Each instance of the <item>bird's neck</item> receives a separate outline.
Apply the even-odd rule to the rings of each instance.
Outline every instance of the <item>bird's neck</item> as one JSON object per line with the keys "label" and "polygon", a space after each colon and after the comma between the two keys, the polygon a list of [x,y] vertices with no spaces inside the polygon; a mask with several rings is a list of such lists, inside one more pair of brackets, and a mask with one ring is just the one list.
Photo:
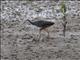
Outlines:
{"label": "bird's neck", "polygon": [[32,24],[34,23],[29,20],[28,21]]}

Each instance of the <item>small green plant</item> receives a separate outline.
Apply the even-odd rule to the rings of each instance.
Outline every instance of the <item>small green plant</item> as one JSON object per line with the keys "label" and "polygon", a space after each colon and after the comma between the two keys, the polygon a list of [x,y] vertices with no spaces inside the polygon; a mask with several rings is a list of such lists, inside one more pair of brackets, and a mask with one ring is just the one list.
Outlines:
{"label": "small green plant", "polygon": [[67,23],[66,18],[66,6],[64,1],[62,1],[61,5],[61,9],[60,9],[63,14],[63,24],[62,22],[63,26],[63,34],[65,38],[66,26]]}
{"label": "small green plant", "polygon": [[66,6],[64,2],[62,2],[61,5],[61,11],[65,16],[66,10]]}

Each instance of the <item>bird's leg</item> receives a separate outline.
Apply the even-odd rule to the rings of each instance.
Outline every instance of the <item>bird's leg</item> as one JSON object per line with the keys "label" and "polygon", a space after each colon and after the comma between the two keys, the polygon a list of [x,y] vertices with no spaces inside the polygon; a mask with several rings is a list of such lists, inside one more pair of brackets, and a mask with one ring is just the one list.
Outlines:
{"label": "bird's leg", "polygon": [[41,30],[43,29],[40,29],[39,31],[39,35],[38,42],[40,40],[41,36]]}
{"label": "bird's leg", "polygon": [[44,29],[48,34],[48,39],[49,37],[49,33],[48,29]]}
{"label": "bird's leg", "polygon": [[46,31],[48,33],[48,37],[49,37],[49,33],[50,32]]}

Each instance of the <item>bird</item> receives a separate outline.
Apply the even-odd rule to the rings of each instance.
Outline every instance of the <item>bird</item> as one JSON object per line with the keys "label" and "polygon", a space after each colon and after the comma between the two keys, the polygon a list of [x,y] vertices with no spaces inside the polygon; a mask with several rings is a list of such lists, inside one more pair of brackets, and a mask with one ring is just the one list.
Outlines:
{"label": "bird", "polygon": [[[50,21],[38,20],[33,22],[28,19],[27,22],[28,20],[31,24],[36,26],[40,28],[39,31],[39,35],[43,29],[45,31],[48,33],[48,37],[49,37],[49,33],[47,28],[55,24],[55,23]],[[40,34],[40,36],[41,36],[41,35]]]}

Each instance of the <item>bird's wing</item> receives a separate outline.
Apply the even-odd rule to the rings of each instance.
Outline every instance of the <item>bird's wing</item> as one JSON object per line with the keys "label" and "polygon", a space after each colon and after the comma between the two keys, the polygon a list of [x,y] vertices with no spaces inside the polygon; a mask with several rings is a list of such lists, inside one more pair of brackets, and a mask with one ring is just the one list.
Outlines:
{"label": "bird's wing", "polygon": [[35,25],[39,27],[43,27],[45,23],[45,21],[37,21],[36,20]]}
{"label": "bird's wing", "polygon": [[40,25],[39,26],[43,27],[47,27],[51,25],[53,23],[49,21],[40,21],[39,23]]}
{"label": "bird's wing", "polygon": [[51,23],[53,22],[47,21],[39,20],[41,21],[35,21],[34,24],[35,26],[42,27],[47,27],[53,24]]}

